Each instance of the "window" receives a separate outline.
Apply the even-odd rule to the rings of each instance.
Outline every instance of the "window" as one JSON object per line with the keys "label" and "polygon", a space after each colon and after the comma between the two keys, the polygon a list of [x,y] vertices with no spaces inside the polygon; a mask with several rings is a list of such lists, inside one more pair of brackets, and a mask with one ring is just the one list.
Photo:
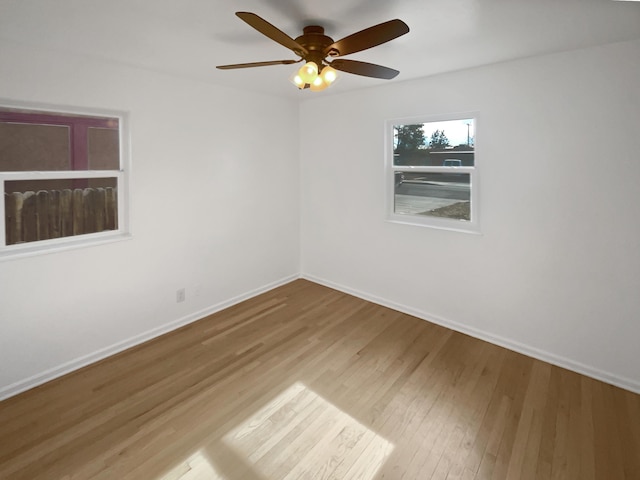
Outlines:
{"label": "window", "polygon": [[0,182],[3,191],[0,197],[0,208],[4,213],[4,221],[0,223],[0,257],[4,257],[90,242],[100,242],[123,236],[128,230],[126,203],[126,150],[124,130],[125,115],[96,115],[57,112],[0,106]]}
{"label": "window", "polygon": [[399,222],[470,232],[478,232],[477,167],[475,152],[476,119],[474,115],[396,120],[387,122],[387,208],[389,220]]}

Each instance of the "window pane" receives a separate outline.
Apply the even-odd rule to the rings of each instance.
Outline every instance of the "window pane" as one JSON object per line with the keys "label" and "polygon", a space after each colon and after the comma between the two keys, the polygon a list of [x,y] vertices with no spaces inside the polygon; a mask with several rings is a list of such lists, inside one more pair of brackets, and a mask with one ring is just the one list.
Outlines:
{"label": "window pane", "polygon": [[475,125],[473,119],[454,120],[402,125],[394,125],[394,150],[393,165],[398,166],[474,166]]}
{"label": "window pane", "polygon": [[100,128],[90,127],[88,130],[88,151],[89,169],[96,170],[119,170],[119,133],[117,129]]}
{"label": "window pane", "polygon": [[0,171],[48,171],[71,170],[120,170],[119,145],[119,118],[99,117],[48,112],[22,110],[0,107]]}
{"label": "window pane", "polygon": [[0,122],[0,171],[33,171],[56,170],[70,170],[70,129],[66,126]]}
{"label": "window pane", "polygon": [[[92,179],[38,180],[5,182],[4,188],[6,241],[7,245],[72,236],[118,229],[117,193],[117,178],[90,178]],[[74,187],[72,182],[82,182],[88,186],[81,188]]]}
{"label": "window pane", "polygon": [[394,214],[423,215],[470,221],[471,186],[469,173],[435,173],[395,172],[394,205]]}

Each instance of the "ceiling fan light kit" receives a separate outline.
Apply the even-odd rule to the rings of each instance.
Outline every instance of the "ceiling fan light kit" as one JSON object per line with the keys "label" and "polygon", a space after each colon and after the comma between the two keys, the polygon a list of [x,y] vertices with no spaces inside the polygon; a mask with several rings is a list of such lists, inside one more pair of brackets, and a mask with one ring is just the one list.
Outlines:
{"label": "ceiling fan light kit", "polygon": [[321,91],[332,85],[337,79],[337,71],[329,65],[322,65],[320,72],[315,62],[307,62],[291,76],[291,80],[294,85],[300,89],[308,88],[312,91]]}
{"label": "ceiling fan light kit", "polygon": [[[216,67],[224,70],[297,63],[302,61],[306,62],[289,79],[299,89],[308,89],[312,91],[322,91],[334,83],[337,78],[337,70],[349,73],[373,78],[390,79],[398,75],[398,71],[384,66],[352,60],[336,58],[354,53],[385,43],[409,32],[409,28],[402,20],[395,19],[368,28],[348,36],[336,42],[324,34],[324,28],[316,25],[304,27],[302,35],[294,39],[254,13],[246,12],[236,12],[237,16],[264,35],[291,50],[301,58],[297,60],[282,60],[224,65]],[[328,61],[328,57],[334,60]]]}

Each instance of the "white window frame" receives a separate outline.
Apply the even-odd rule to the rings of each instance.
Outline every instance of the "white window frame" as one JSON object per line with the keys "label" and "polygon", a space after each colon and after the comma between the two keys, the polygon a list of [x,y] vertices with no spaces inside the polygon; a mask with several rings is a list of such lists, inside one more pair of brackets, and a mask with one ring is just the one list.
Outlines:
{"label": "white window frame", "polygon": [[[479,209],[479,161],[477,135],[478,129],[478,112],[463,112],[461,113],[408,117],[390,119],[385,122],[385,206],[386,218],[389,222],[448,230],[459,232],[480,234]],[[464,119],[474,119],[474,167],[414,166],[394,166],[394,127],[398,125],[408,125]],[[450,173],[452,172],[470,174],[470,221],[423,215],[401,214],[395,213],[395,178],[396,172],[436,173]]]}
{"label": "white window frame", "polygon": [[[129,112],[95,109],[17,102],[0,99],[0,107],[15,109],[29,110],[34,112],[117,118],[119,122],[119,145],[120,165],[119,170],[79,170],[57,171],[32,171],[0,172],[0,210],[2,217],[0,224],[0,261],[5,260],[103,244],[131,238],[130,221],[130,194],[129,190],[131,170]],[[114,230],[76,235],[60,238],[42,240],[10,245],[6,245],[4,182],[16,180],[44,180],[106,178],[116,178],[118,191],[117,199],[118,217],[118,228]]]}

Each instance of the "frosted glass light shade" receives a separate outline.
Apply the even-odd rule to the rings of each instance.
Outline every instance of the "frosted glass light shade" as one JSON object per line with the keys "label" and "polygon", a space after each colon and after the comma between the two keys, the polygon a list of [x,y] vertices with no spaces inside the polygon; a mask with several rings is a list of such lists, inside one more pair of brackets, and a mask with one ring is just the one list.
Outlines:
{"label": "frosted glass light shade", "polygon": [[331,85],[337,78],[337,71],[333,68],[329,66],[326,66],[322,69],[321,76],[323,80],[327,85]]}
{"label": "frosted glass light shade", "polygon": [[290,81],[297,87],[301,89],[305,88],[305,83],[300,76],[297,71],[290,77]]}
{"label": "frosted glass light shade", "polygon": [[300,76],[301,80],[308,84],[312,84],[314,80],[318,77],[318,67],[316,63],[312,62],[308,62],[299,69],[298,74]]}
{"label": "frosted glass light shade", "polygon": [[313,91],[321,91],[325,89],[329,86],[323,79],[322,76],[317,76],[315,80],[310,84],[310,89]]}

